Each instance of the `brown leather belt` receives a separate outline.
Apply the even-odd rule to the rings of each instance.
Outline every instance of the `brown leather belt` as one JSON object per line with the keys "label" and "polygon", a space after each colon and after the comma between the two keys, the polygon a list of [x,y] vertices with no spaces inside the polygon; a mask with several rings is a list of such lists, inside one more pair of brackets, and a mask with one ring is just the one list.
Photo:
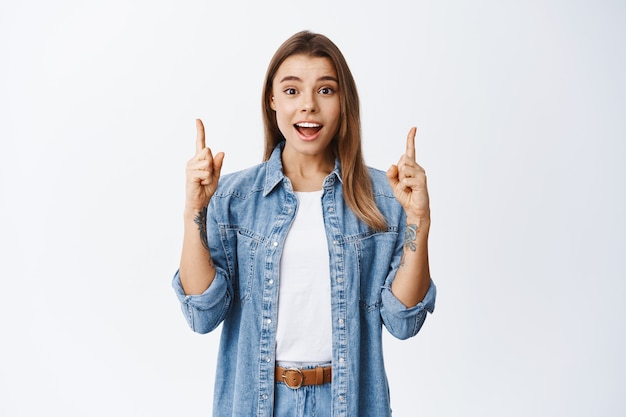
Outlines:
{"label": "brown leather belt", "polygon": [[284,368],[276,365],[275,372],[275,380],[278,382],[284,382],[290,389],[297,389],[303,386],[314,385],[320,385],[331,382],[332,376],[332,367],[318,367],[310,369]]}

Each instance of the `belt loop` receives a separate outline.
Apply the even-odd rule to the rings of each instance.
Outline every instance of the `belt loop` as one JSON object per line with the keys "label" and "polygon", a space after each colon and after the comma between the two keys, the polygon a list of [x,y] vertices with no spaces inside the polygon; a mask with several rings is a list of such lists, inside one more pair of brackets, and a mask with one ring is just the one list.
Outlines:
{"label": "belt loop", "polygon": [[324,383],[323,371],[323,367],[319,366],[315,368],[316,370],[316,385],[320,385]]}

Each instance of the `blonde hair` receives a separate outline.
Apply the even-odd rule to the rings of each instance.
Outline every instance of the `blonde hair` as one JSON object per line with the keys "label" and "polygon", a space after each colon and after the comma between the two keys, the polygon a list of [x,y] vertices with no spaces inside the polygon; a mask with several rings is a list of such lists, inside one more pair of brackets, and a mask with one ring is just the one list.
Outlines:
{"label": "blonde hair", "polygon": [[272,58],[266,73],[262,99],[262,106],[265,135],[264,161],[268,160],[277,144],[285,139],[278,127],[275,114],[270,105],[274,78],[282,62],[288,57],[301,54],[316,57],[326,57],[332,62],[337,73],[340,95],[340,123],[337,135],[331,143],[332,151],[341,164],[342,179],[344,191],[343,196],[347,204],[357,217],[374,230],[386,230],[387,222],[375,203],[370,176],[362,154],[359,100],[355,82],[343,55],[335,44],[325,36],[307,31],[302,31],[292,36],[281,45]]}

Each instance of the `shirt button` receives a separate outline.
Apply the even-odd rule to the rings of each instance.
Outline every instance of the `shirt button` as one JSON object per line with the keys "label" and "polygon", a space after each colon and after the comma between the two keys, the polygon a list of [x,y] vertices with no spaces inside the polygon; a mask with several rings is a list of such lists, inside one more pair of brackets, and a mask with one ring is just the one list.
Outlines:
{"label": "shirt button", "polygon": [[268,356],[265,360],[267,360],[265,361],[269,363],[271,360],[270,356],[269,358]]}
{"label": "shirt button", "polygon": [[345,401],[345,397],[342,395],[341,395],[338,397],[340,402],[341,400],[342,402]]}
{"label": "shirt button", "polygon": [[267,400],[268,399],[268,395],[267,394],[263,394],[262,398],[264,399],[262,400]]}
{"label": "shirt button", "polygon": [[333,240],[333,244],[336,245],[338,244],[338,241],[337,240]]}
{"label": "shirt button", "polygon": [[273,279],[271,279],[267,282],[271,285],[273,285],[274,282]]}
{"label": "shirt button", "polygon": [[276,241],[274,241],[273,244],[274,247],[277,247],[278,246],[278,242]]}
{"label": "shirt button", "polygon": [[334,210],[334,208],[333,207],[329,207],[328,211],[331,212],[335,211]]}
{"label": "shirt button", "polygon": [[270,319],[266,319],[266,323],[269,324],[271,324],[272,320]]}
{"label": "shirt button", "polygon": [[339,324],[343,324],[344,322],[344,320],[340,318],[338,321]]}
{"label": "shirt button", "polygon": [[339,362],[342,363],[344,363],[345,360],[342,356],[340,359],[339,357]]}
{"label": "shirt button", "polygon": [[293,210],[290,208],[288,210],[287,208],[287,213],[292,213]]}
{"label": "shirt button", "polygon": [[342,283],[343,282],[343,278],[338,278],[337,281],[338,283]]}

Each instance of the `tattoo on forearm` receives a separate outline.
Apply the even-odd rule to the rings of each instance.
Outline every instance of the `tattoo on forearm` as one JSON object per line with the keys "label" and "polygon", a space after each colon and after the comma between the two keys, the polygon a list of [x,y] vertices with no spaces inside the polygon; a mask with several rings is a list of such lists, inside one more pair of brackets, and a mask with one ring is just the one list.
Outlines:
{"label": "tattoo on forearm", "polygon": [[414,252],[417,250],[415,241],[417,237],[417,224],[407,224],[406,227],[405,232],[404,247],[405,249],[401,258],[399,267],[403,267],[405,263],[405,255],[407,250]]}
{"label": "tattoo on forearm", "polygon": [[207,236],[207,230],[206,226],[207,218],[207,207],[204,207],[194,218],[194,222],[198,227],[200,235],[201,241],[205,249],[209,250]]}
{"label": "tattoo on forearm", "polygon": [[414,252],[416,251],[416,243],[415,243],[417,236],[417,225],[415,224],[407,224],[405,231],[405,239],[404,244],[405,248],[410,250]]}

